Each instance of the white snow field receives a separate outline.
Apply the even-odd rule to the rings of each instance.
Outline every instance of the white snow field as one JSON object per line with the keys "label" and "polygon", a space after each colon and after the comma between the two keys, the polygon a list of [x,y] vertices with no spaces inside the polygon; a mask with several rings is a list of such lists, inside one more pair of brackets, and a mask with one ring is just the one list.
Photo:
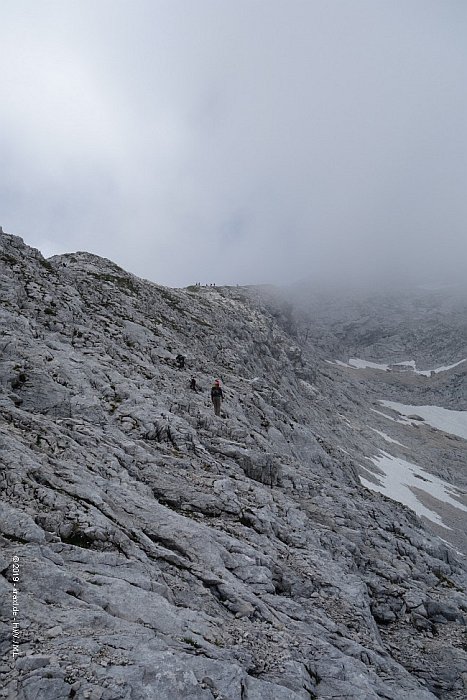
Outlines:
{"label": "white snow field", "polygon": [[454,368],[467,361],[465,358],[453,364],[445,366],[441,366],[430,370],[416,370],[416,364],[414,360],[396,363],[392,367],[406,366],[411,367],[414,373],[425,376],[429,377],[432,373],[437,374],[441,372],[447,371]]}
{"label": "white snow field", "polygon": [[394,457],[384,451],[380,455],[370,459],[383,473],[382,475],[371,473],[381,483],[375,484],[360,476],[361,483],[367,488],[379,492],[396,501],[408,506],[418,515],[423,516],[433,522],[447,529],[452,529],[443,523],[442,518],[435,512],[425,506],[419,501],[412,488],[416,488],[425,492],[440,501],[448,504],[460,510],[467,512],[467,507],[452,497],[457,491],[453,486],[424,470],[419,466],[402,459]]}
{"label": "white snow field", "polygon": [[385,371],[389,369],[389,364],[384,364],[372,362],[355,358],[350,358],[347,366],[351,366],[357,368],[368,368],[384,370]]}
{"label": "white snow field", "polygon": [[430,405],[405,405],[401,403],[385,400],[381,400],[379,403],[384,406],[393,409],[402,415],[405,419],[401,422],[406,422],[408,416],[417,415],[424,419],[426,423],[435,428],[451,434],[456,435],[467,440],[467,411],[458,411]]}
{"label": "white snow field", "polygon": [[461,360],[453,364],[441,366],[430,370],[418,370],[414,360],[400,362],[391,364],[385,363],[378,363],[357,358],[350,358],[347,363],[337,360],[333,362],[327,361],[331,364],[336,364],[345,367],[352,367],[358,369],[370,368],[385,371],[392,369],[407,367],[411,369],[415,374],[429,377],[433,374],[436,374],[447,371],[456,367],[467,361],[467,358]]}
{"label": "white snow field", "polygon": [[370,368],[383,370],[385,371],[389,369],[389,365],[362,360],[355,358],[350,358],[348,363],[338,360],[332,361],[326,360],[327,363],[336,365],[344,367],[350,367],[362,369],[367,367]]}

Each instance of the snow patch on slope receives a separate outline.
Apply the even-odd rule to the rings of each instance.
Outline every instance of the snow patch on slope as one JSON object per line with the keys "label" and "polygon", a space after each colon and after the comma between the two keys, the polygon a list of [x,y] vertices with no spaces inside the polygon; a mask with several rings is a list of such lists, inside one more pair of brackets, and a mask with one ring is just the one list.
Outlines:
{"label": "snow patch on slope", "polygon": [[430,405],[406,405],[396,402],[383,400],[379,402],[387,408],[391,408],[406,418],[400,422],[406,422],[408,416],[412,416],[415,414],[421,418],[434,428],[458,436],[467,440],[467,411],[458,411]]}
{"label": "snow patch on slope", "polygon": [[383,432],[373,428],[370,428],[371,430],[379,435],[386,441],[390,443],[396,444],[406,449],[410,449],[409,448],[396,440],[395,440]]}
{"label": "snow patch on slope", "polygon": [[442,518],[436,513],[422,504],[418,499],[412,489],[422,490],[433,497],[458,509],[467,512],[467,507],[453,498],[451,494],[459,493],[453,486],[427,472],[417,465],[400,458],[395,457],[385,452],[378,456],[370,459],[382,472],[382,476],[371,474],[379,481],[378,485],[360,476],[361,483],[367,488],[381,493],[394,500],[406,505],[416,513],[447,529],[452,529],[443,523]]}
{"label": "snow patch on slope", "polygon": [[415,360],[400,362],[393,365],[394,368],[402,367],[406,366],[411,368],[415,374],[429,377],[433,374],[437,374],[441,372],[447,371],[456,367],[465,362],[466,362],[466,358],[459,361],[450,365],[446,365],[438,367],[433,369],[427,370],[417,370]]}
{"label": "snow patch on slope", "polygon": [[398,421],[394,418],[386,414],[381,411],[375,410],[377,409],[370,408],[371,411],[391,421],[396,423],[399,422],[404,422],[402,421]]}
{"label": "snow patch on slope", "polygon": [[447,371],[456,367],[467,361],[467,358],[461,360],[451,365],[445,365],[429,370],[417,370],[415,360],[403,361],[396,363],[378,363],[357,358],[350,358],[347,363],[337,360],[335,362],[327,361],[328,363],[346,367],[350,367],[358,369],[363,369],[367,368],[386,371],[401,369],[405,367],[408,368],[416,374],[429,377],[433,374],[436,374]]}
{"label": "snow patch on slope", "polygon": [[385,364],[377,363],[365,360],[362,360],[358,358],[350,358],[348,362],[348,366],[350,366],[361,369],[366,368],[379,369],[385,371],[389,369],[389,365]]}

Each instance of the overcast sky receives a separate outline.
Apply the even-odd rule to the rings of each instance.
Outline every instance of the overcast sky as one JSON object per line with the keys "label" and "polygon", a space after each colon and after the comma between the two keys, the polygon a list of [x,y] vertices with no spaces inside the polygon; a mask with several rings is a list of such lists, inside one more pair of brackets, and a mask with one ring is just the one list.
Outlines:
{"label": "overcast sky", "polygon": [[0,225],[48,255],[84,249],[108,257],[138,275],[174,287],[199,282],[236,283],[288,282],[306,277],[336,279],[363,277],[402,279],[466,274],[467,250],[467,0],[13,0],[0,0],[1,53],[0,74]]}

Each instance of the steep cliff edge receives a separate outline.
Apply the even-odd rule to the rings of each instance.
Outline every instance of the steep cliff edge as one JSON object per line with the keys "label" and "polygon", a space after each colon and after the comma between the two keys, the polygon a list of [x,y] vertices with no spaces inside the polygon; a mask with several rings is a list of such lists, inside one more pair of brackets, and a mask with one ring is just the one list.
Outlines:
{"label": "steep cliff edge", "polygon": [[[339,416],[339,385],[312,347],[304,353],[286,310],[255,289],[221,288],[168,289],[137,278],[107,260],[83,252],[45,259],[16,237],[0,233],[1,352],[0,379],[1,510],[0,515],[2,618],[0,696],[27,699],[160,700],[295,700],[309,698],[459,700],[467,693],[467,654],[464,636],[467,611],[465,564],[452,548],[428,533],[412,511],[360,486],[355,460],[331,442]],[[213,415],[208,392],[214,377],[221,377],[226,397],[221,418]],[[18,613],[12,618],[12,586],[18,588]],[[186,357],[186,369],[177,369],[175,359],[180,352]],[[200,393],[189,390],[190,374],[195,374]]]}

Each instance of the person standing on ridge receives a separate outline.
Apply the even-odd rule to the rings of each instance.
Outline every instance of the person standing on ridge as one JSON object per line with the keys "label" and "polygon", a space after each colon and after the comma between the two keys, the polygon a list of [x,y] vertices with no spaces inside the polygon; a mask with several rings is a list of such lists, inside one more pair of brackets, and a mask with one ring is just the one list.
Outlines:
{"label": "person standing on ridge", "polygon": [[214,407],[215,415],[220,416],[221,405],[223,398],[223,393],[222,389],[220,385],[220,380],[216,379],[211,389],[211,399]]}

